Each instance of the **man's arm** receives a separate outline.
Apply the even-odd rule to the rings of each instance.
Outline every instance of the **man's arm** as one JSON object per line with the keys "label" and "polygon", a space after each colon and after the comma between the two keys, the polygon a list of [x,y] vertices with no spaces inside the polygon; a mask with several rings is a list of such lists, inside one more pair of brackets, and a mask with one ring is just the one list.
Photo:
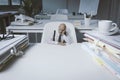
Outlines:
{"label": "man's arm", "polygon": [[55,39],[56,33],[55,29],[52,37],[51,35],[51,37],[48,41],[49,44],[58,44],[58,43]]}
{"label": "man's arm", "polygon": [[63,39],[65,40],[66,44],[67,45],[72,43],[72,41],[69,35],[63,35]]}

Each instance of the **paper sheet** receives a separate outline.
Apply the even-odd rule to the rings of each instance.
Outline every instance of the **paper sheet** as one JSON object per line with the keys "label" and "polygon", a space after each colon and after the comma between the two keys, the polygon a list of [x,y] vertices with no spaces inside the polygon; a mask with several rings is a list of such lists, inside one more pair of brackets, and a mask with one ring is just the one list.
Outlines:
{"label": "paper sheet", "polygon": [[106,36],[96,31],[91,31],[93,32],[87,32],[85,33],[99,40],[112,46],[116,47],[120,49],[120,33],[119,33],[115,35],[110,36]]}

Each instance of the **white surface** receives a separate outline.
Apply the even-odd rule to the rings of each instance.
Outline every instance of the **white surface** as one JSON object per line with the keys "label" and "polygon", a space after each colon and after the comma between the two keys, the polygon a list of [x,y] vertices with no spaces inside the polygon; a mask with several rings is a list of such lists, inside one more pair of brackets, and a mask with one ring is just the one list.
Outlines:
{"label": "white surface", "polygon": [[15,20],[17,21],[11,22],[11,25],[15,26],[13,25],[18,26],[28,26],[34,22],[30,21],[24,22],[24,19],[22,22],[21,20],[19,21]]}
{"label": "white surface", "polygon": [[67,15],[59,14],[54,14],[53,16],[52,14],[50,20],[68,20],[68,16]]}
{"label": "white surface", "polygon": [[[12,32],[20,33],[24,33],[29,32],[27,33],[32,32],[36,32],[34,33],[39,32],[43,32],[44,25],[49,22],[55,22],[58,20],[39,20],[39,23],[29,26],[11,26],[7,27],[7,31],[10,30],[14,31]],[[97,28],[97,20],[91,20],[91,23],[89,27],[85,27],[84,24],[83,20],[64,20],[64,22],[69,22],[73,24],[77,29],[82,30],[92,30],[96,28]],[[78,25],[78,22],[81,22],[81,25]],[[77,25],[76,23],[77,21]]]}
{"label": "white surface", "polygon": [[48,40],[52,39],[50,38],[53,37],[54,29],[58,34],[57,30],[58,32],[58,28],[60,24],[64,23],[66,26],[66,30],[70,36],[72,40],[72,43],[77,43],[77,40],[75,30],[74,25],[68,22],[65,22],[60,21],[56,22],[52,22],[48,23],[45,25],[42,37],[42,41],[41,39],[42,43],[48,43]]}
{"label": "white surface", "polygon": [[5,71],[0,73],[0,80],[118,80],[118,79],[100,66],[96,65],[91,58],[91,56],[83,50],[82,51],[81,44],[74,44],[67,46],[52,45],[44,44],[36,44],[36,45],[32,47],[28,50],[27,51],[24,56],[20,58],[9,68]]}
{"label": "white surface", "polygon": [[[71,20],[80,20],[84,18],[83,15],[74,15],[68,14],[68,19]],[[49,20],[51,15],[53,14],[42,15],[38,14],[34,16],[36,17],[34,18],[44,20]]]}

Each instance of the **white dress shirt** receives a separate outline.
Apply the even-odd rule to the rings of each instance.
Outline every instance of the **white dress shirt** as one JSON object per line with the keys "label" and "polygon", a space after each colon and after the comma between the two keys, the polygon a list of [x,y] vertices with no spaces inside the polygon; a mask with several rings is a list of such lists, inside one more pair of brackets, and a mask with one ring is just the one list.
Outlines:
{"label": "white dress shirt", "polygon": [[[66,43],[64,44],[68,45],[72,43],[72,40],[69,34],[65,35],[62,35],[61,38],[62,43],[64,40]],[[47,42],[50,44],[58,44],[59,42],[58,43],[59,35],[61,35],[57,32],[56,31],[55,40],[54,42],[53,39],[53,34],[51,37],[49,41]]]}

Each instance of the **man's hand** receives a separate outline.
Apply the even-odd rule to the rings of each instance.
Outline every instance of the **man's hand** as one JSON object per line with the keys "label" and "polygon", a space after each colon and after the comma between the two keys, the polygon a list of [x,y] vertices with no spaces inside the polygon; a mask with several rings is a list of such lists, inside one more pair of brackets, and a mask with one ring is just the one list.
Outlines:
{"label": "man's hand", "polygon": [[65,30],[61,32],[61,35],[65,35],[66,30],[65,32]]}
{"label": "man's hand", "polygon": [[59,42],[58,45],[60,45],[65,46],[66,44],[62,42]]}

